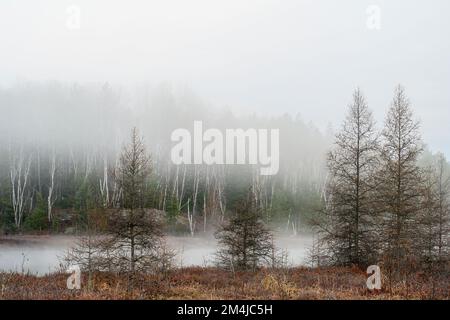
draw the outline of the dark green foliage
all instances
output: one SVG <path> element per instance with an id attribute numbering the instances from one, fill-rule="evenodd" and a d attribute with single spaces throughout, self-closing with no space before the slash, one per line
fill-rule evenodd
<path id="1" fill-rule="evenodd" d="M 317 215 L 323 206 L 323 200 L 321 197 L 319 192 L 310 188 L 302 188 L 298 193 L 294 194 L 285 190 L 277 189 L 274 193 L 272 204 L 270 211 L 271 222 L 290 231 L 294 230 L 296 232 L 307 229 L 310 227 L 312 219 L 317 217 Z"/>
<path id="2" fill-rule="evenodd" d="M 47 211 L 47 204 L 41 193 L 36 193 L 36 202 L 35 207 L 31 214 L 26 216 L 23 226 L 25 231 L 40 231 L 47 230 L 49 226 Z"/>
<path id="3" fill-rule="evenodd" d="M 218 240 L 219 248 L 216 254 L 216 262 L 219 266 L 233 271 L 238 270 L 254 270 L 263 265 L 270 263 L 271 259 L 274 255 L 275 249 L 273 245 L 273 236 L 263 221 L 258 207 L 257 207 L 250 191 L 248 197 L 249 198 L 242 200 L 236 212 L 227 223 L 220 227 L 215 235 Z"/>

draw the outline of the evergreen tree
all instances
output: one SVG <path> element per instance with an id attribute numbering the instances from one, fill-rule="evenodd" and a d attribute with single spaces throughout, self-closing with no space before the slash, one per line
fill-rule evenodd
<path id="1" fill-rule="evenodd" d="M 265 264 L 270 263 L 274 255 L 273 236 L 262 220 L 252 192 L 249 192 L 247 198 L 241 202 L 236 211 L 235 215 L 232 216 L 228 222 L 219 228 L 215 235 L 218 240 L 219 248 L 216 254 L 216 261 L 217 265 L 233 271 L 240 270 L 254 270 L 258 267 Z"/>
<path id="2" fill-rule="evenodd" d="M 41 193 L 36 193 L 36 204 L 31 214 L 26 217 L 24 223 L 24 229 L 31 231 L 42 231 L 47 229 L 49 225 L 47 214 L 47 206 L 46 201 L 43 197 Z"/>

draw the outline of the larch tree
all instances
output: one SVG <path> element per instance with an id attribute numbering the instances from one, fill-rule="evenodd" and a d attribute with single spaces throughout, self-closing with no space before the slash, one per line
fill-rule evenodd
<path id="1" fill-rule="evenodd" d="M 380 238 L 383 255 L 383 262 L 390 275 L 397 275 L 406 273 L 417 263 L 417 242 L 420 237 L 420 227 L 418 222 L 423 194 L 423 173 L 417 164 L 417 160 L 423 149 L 419 131 L 419 123 L 413 119 L 409 101 L 402 87 L 398 86 L 393 100 L 385 121 L 385 126 L 382 133 L 381 168 L 378 174 L 379 180 L 378 197 L 381 216 L 379 224 L 380 228 Z"/>
<path id="2" fill-rule="evenodd" d="M 329 263 L 336 265 L 365 265 L 375 260 L 376 252 L 376 244 L 374 235 L 375 213 L 373 196 L 376 184 L 374 177 L 378 163 L 378 138 L 372 114 L 361 91 L 357 89 L 353 95 L 353 101 L 349 106 L 348 114 L 340 132 L 335 136 L 335 147 L 328 155 L 327 164 L 329 172 L 329 176 L 326 188 L 326 207 L 324 217 L 318 222 L 321 246 L 325 249 L 324 255 L 328 256 Z"/>
<path id="3" fill-rule="evenodd" d="M 150 158 L 147 154 L 142 140 L 139 136 L 137 130 L 133 128 L 130 144 L 125 147 L 122 152 L 116 178 L 122 192 L 121 207 L 110 216 L 108 224 L 108 241 L 104 244 L 114 268 L 129 275 L 129 289 L 133 287 L 133 281 L 137 272 L 151 272 L 156 266 L 161 265 L 162 259 L 170 258 L 164 248 L 162 228 L 153 211 L 144 208 L 147 181 L 151 168 Z"/>

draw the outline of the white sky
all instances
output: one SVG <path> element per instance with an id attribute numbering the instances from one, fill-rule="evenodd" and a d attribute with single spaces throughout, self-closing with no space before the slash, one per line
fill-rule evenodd
<path id="1" fill-rule="evenodd" d="M 218 107 L 227 106 L 241 113 L 256 112 L 261 114 L 300 113 L 304 120 L 313 122 L 323 129 L 329 121 L 338 127 L 355 87 L 360 86 L 366 95 L 378 122 L 382 122 L 397 83 L 402 83 L 406 88 L 417 117 L 421 120 L 424 139 L 434 150 L 442 150 L 450 157 L 449 130 L 450 110 L 450 5 L 449 0 L 340 0 L 188 0 L 149 0 L 145 1 L 79 0 L 0 0 L 0 85 L 8 86 L 23 80 L 39 81 L 56 80 L 68 82 L 105 82 L 132 85 L 145 81 L 151 83 L 168 82 L 190 86 L 196 93 Z M 366 8 L 370 5 L 377 5 L 381 10 L 381 30 L 368 30 Z M 81 11 L 80 29 L 72 30 L 65 26 L 68 18 L 67 7 L 77 5 Z"/>

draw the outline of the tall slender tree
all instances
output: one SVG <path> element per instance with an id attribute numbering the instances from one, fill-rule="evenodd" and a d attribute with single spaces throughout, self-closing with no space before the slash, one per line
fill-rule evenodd
<path id="1" fill-rule="evenodd" d="M 423 181 L 422 171 L 417 164 L 417 160 L 423 149 L 419 131 L 419 123 L 414 120 L 409 101 L 402 86 L 398 86 L 393 100 L 385 121 L 385 127 L 382 133 L 383 142 L 381 150 L 381 169 L 378 175 L 380 183 L 378 196 L 382 215 L 380 221 L 380 237 L 385 265 L 391 274 L 398 274 L 407 272 L 416 259 L 416 242 L 420 235 L 418 221 L 418 214 L 420 213 Z"/>
<path id="2" fill-rule="evenodd" d="M 22 222 L 26 204 L 29 199 L 29 189 L 28 191 L 30 173 L 31 161 L 31 156 L 25 159 L 22 148 L 18 153 L 18 155 L 13 155 L 10 161 L 10 171 L 11 193 L 11 202 L 14 214 L 15 226 L 20 229 Z"/>
<path id="3" fill-rule="evenodd" d="M 123 149 L 116 179 L 122 191 L 121 208 L 113 213 L 109 220 L 108 232 L 110 236 L 105 246 L 111 258 L 116 269 L 121 272 L 126 272 L 129 276 L 129 288 L 132 288 L 136 272 L 148 272 L 160 262 L 162 257 L 163 236 L 160 224 L 151 211 L 144 209 L 147 180 L 151 167 L 150 158 L 147 154 L 142 140 L 139 136 L 137 130 L 133 128 L 130 144 Z"/>
<path id="4" fill-rule="evenodd" d="M 336 136 L 335 147 L 328 155 L 329 180 L 327 186 L 327 201 L 325 213 L 325 218 L 319 225 L 322 234 L 321 241 L 326 250 L 332 264 L 345 265 L 355 264 L 360 265 L 373 261 L 375 257 L 374 234 L 374 212 L 373 194 L 375 187 L 374 173 L 378 165 L 377 151 L 379 146 L 378 139 L 372 114 L 361 91 L 357 89 L 353 95 L 353 101 L 349 106 L 348 114 L 341 130 Z"/>

